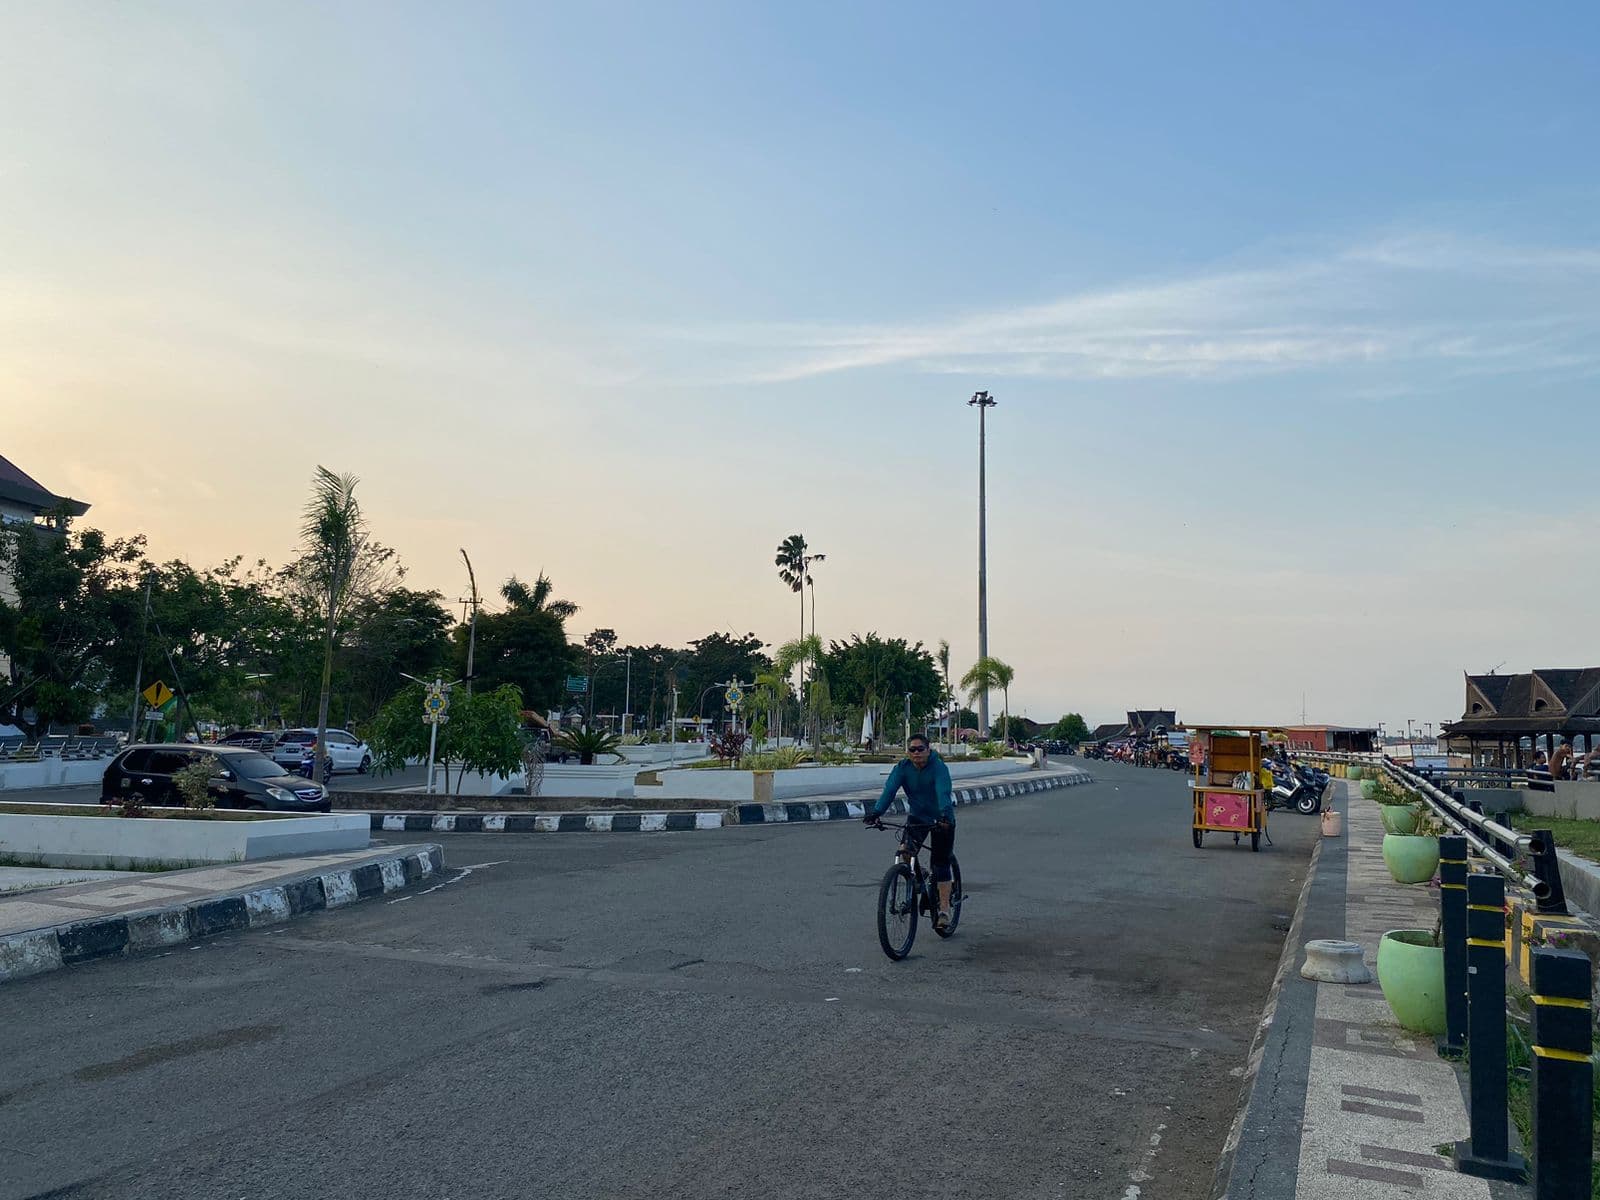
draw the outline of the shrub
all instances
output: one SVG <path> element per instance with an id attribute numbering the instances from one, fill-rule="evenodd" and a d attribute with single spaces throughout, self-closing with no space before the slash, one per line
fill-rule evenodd
<path id="1" fill-rule="evenodd" d="M 759 753 L 746 754 L 739 761 L 739 768 L 745 770 L 774 770 L 791 769 L 811 760 L 811 756 L 800 747 L 790 746 Z"/>
<path id="2" fill-rule="evenodd" d="M 581 765 L 591 765 L 595 762 L 596 756 L 602 754 L 611 755 L 620 743 L 616 735 L 604 729 L 576 729 L 563 732 L 556 741 L 558 745 L 578 755 Z"/>
<path id="3" fill-rule="evenodd" d="M 1004 743 L 996 741 L 987 741 L 976 745 L 977 756 L 982 759 L 1000 759 L 1006 754 L 1006 747 Z"/>
<path id="4" fill-rule="evenodd" d="M 193 810 L 207 810 L 215 807 L 215 799 L 210 790 L 209 784 L 215 773 L 215 764 L 208 755 L 195 754 L 190 756 L 190 763 L 173 774 L 174 785 L 184 800 L 186 808 Z"/>

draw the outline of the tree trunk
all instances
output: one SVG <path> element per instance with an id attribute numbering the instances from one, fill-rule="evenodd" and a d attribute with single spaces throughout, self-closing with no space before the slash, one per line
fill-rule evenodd
<path id="1" fill-rule="evenodd" d="M 313 749 L 312 778 L 320 782 L 322 760 L 326 752 L 326 735 L 331 689 L 331 675 L 334 629 L 340 580 L 339 571 L 335 568 L 330 583 L 325 631 L 324 657 L 318 709 L 317 730 L 317 739 Z"/>

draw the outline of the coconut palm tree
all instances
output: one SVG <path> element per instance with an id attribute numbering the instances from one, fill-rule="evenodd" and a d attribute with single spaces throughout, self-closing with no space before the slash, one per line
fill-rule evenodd
<path id="1" fill-rule="evenodd" d="M 327 752 L 326 734 L 330 701 L 334 635 L 337 618 L 351 590 L 351 577 L 368 537 L 367 526 L 354 492 L 359 480 L 352 474 L 337 474 L 319 464 L 312 480 L 312 492 L 303 511 L 301 538 L 308 573 L 324 602 L 325 616 L 324 658 L 318 709 L 316 746 L 313 762 L 320 765 Z"/>
<path id="2" fill-rule="evenodd" d="M 579 612 L 579 606 L 568 600 L 552 600 L 553 583 L 542 570 L 531 587 L 513 574 L 500 589 L 502 596 L 512 608 L 530 612 L 545 611 L 563 621 Z"/>
<path id="3" fill-rule="evenodd" d="M 978 660 L 961 679 L 960 684 L 968 693 L 970 702 L 976 703 L 979 697 L 989 691 L 997 689 L 1004 691 L 1004 704 L 1005 726 L 1009 734 L 1009 685 L 1014 679 L 1014 669 L 992 655 Z"/>

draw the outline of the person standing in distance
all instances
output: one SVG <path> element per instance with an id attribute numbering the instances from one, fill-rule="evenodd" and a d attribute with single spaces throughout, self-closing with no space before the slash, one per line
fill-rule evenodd
<path id="1" fill-rule="evenodd" d="M 862 817 L 867 826 L 876 824 L 901 789 L 905 792 L 911 821 L 931 827 L 930 854 L 932 872 L 937 888 L 939 911 L 935 918 L 935 929 L 943 930 L 951 918 L 952 873 L 950 863 L 955 837 L 955 820 L 952 784 L 948 767 L 923 734 L 914 734 L 908 739 L 907 757 L 897 764 L 888 776 L 882 794 Z"/>

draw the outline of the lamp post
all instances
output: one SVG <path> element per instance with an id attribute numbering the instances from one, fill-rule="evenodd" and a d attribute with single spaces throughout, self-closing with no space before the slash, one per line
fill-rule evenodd
<path id="1" fill-rule="evenodd" d="M 978 624 L 978 657 L 980 662 L 988 657 L 986 545 L 986 409 L 997 404 L 987 391 L 979 391 L 968 401 L 969 406 L 978 408 L 980 423 L 979 456 Z M 986 736 L 989 728 L 988 692 L 986 688 L 980 692 L 979 701 L 980 706 L 979 715 L 980 729 Z"/>
<path id="2" fill-rule="evenodd" d="M 629 732 L 629 721 L 631 701 L 631 649 L 626 654 L 625 696 L 621 724 L 623 737 L 627 736 Z"/>
<path id="3" fill-rule="evenodd" d="M 909 747 L 910 725 L 910 706 L 912 697 L 914 693 L 907 691 L 904 695 L 905 706 L 904 721 L 904 730 L 905 732 L 903 744 L 908 750 Z"/>
<path id="4" fill-rule="evenodd" d="M 469 648 L 466 667 L 467 693 L 470 699 L 472 693 L 472 680 L 474 672 L 475 639 L 476 623 L 480 602 L 480 598 L 475 581 L 475 574 L 466 551 L 462 548 L 460 552 L 469 572 L 471 617 L 469 629 Z"/>

